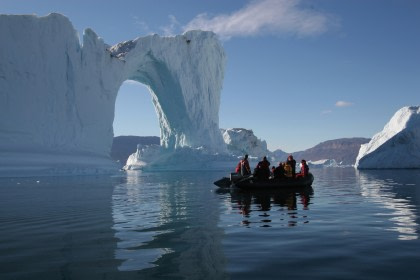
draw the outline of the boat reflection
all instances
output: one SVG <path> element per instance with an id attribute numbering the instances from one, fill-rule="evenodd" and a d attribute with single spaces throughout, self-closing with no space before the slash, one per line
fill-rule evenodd
<path id="1" fill-rule="evenodd" d="M 267 190 L 251 190 L 229 189 L 218 189 L 217 193 L 225 195 L 230 194 L 229 212 L 240 214 L 242 217 L 240 224 L 248 227 L 255 225 L 263 227 L 282 226 L 286 226 L 290 227 L 299 225 L 309 223 L 309 219 L 307 211 L 312 203 L 313 191 L 313 187 L 304 187 L 297 189 Z"/>

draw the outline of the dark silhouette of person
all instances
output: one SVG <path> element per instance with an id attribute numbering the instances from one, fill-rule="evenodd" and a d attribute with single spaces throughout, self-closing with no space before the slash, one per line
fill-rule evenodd
<path id="1" fill-rule="evenodd" d="M 292 155 L 289 155 L 287 159 L 286 165 L 287 164 L 289 164 L 291 166 L 292 170 L 292 176 L 294 179 L 296 172 L 296 161 L 294 160 Z"/>
<path id="2" fill-rule="evenodd" d="M 264 156 L 262 161 L 260 161 L 257 165 L 255 169 L 254 176 L 262 180 L 268 180 L 270 175 L 270 163 L 267 159 L 266 156 Z"/>

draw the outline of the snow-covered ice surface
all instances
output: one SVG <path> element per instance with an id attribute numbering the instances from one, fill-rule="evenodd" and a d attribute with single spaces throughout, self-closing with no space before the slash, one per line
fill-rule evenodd
<path id="1" fill-rule="evenodd" d="M 375 135 L 370 142 L 361 146 L 356 160 L 355 167 L 359 169 L 374 169 L 397 168 L 403 169 L 408 168 L 420 168 L 420 106 L 412 106 L 410 107 L 404 107 L 397 111 L 391 119 L 385 126 L 383 130 Z"/>
<path id="2" fill-rule="evenodd" d="M 106 173 L 117 170 L 117 166 L 109 156 L 113 138 L 113 125 L 115 102 L 121 84 L 128 79 L 143 83 L 149 88 L 160 124 L 162 150 L 173 151 L 180 148 L 203 149 L 209 154 L 226 153 L 226 147 L 219 130 L 219 115 L 220 95 L 224 74 L 225 54 L 219 41 L 213 32 L 190 31 L 174 37 L 148 36 L 125 42 L 110 47 L 90 29 L 85 30 L 81 44 L 77 33 L 68 18 L 59 14 L 51 14 L 44 17 L 29 15 L 0 15 L 0 36 L 2 43 L 0 50 L 0 176 L 9 176 L 11 170 L 24 176 L 35 171 L 48 174 L 63 173 L 67 174 Z"/>

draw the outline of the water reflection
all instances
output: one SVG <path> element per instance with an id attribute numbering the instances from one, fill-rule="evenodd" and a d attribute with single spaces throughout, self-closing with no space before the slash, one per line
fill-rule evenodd
<path id="1" fill-rule="evenodd" d="M 0 178 L 0 279 L 116 279 L 120 262 L 114 258 L 116 240 L 112 229 L 111 204 L 110 198 L 113 190 L 113 186 L 120 182 L 119 178 L 110 178 L 106 176 L 97 177 L 93 176 L 67 177 L 61 177 Z"/>
<path id="2" fill-rule="evenodd" d="M 372 200 L 371 201 L 380 205 L 388 211 L 378 213 L 375 215 L 382 216 L 387 216 L 391 223 L 390 227 L 385 229 L 397 232 L 399 240 L 413 240 L 418 239 L 419 231 L 419 219 L 417 207 L 420 203 L 420 197 L 417 190 L 419 188 L 420 176 L 420 171 L 416 170 L 370 170 L 368 171 L 359 171 L 359 175 L 361 194 L 366 197 Z"/>
<path id="3" fill-rule="evenodd" d="M 228 214 L 235 213 L 242 215 L 242 220 L 239 224 L 249 227 L 256 225 L 261 227 L 284 226 L 292 227 L 301 224 L 309 223 L 309 218 L 307 212 L 302 210 L 309 210 L 313 193 L 313 187 L 299 188 L 301 189 L 269 190 L 260 190 L 246 191 L 238 189 L 230 189 L 226 190 L 220 189 L 216 192 L 222 195 L 230 195 L 226 202 Z"/>
<path id="4" fill-rule="evenodd" d="M 113 217 L 115 234 L 118 240 L 115 257 L 123 262 L 119 267 L 119 271 L 136 271 L 136 274 L 147 278 L 170 277 L 190 279 L 225 279 L 225 261 L 221 244 L 223 232 L 217 225 L 220 213 L 216 203 L 209 200 L 210 191 L 207 185 L 203 186 L 201 181 L 206 181 L 205 173 L 198 179 L 195 173 L 150 173 L 132 172 L 127 174 L 127 182 L 114 187 L 113 200 Z"/>

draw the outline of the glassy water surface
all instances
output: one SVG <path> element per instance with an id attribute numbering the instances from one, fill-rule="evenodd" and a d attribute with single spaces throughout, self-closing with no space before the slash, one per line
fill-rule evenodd
<path id="1" fill-rule="evenodd" d="M 119 177 L 0 178 L 0 279 L 287 279 L 291 277 L 295 279 L 420 279 L 419 211 L 420 207 L 420 170 L 357 171 L 351 168 L 326 168 L 310 170 L 316 178 L 312 187 L 293 190 L 249 192 L 219 189 L 212 183 L 229 172 L 131 172 Z"/>

